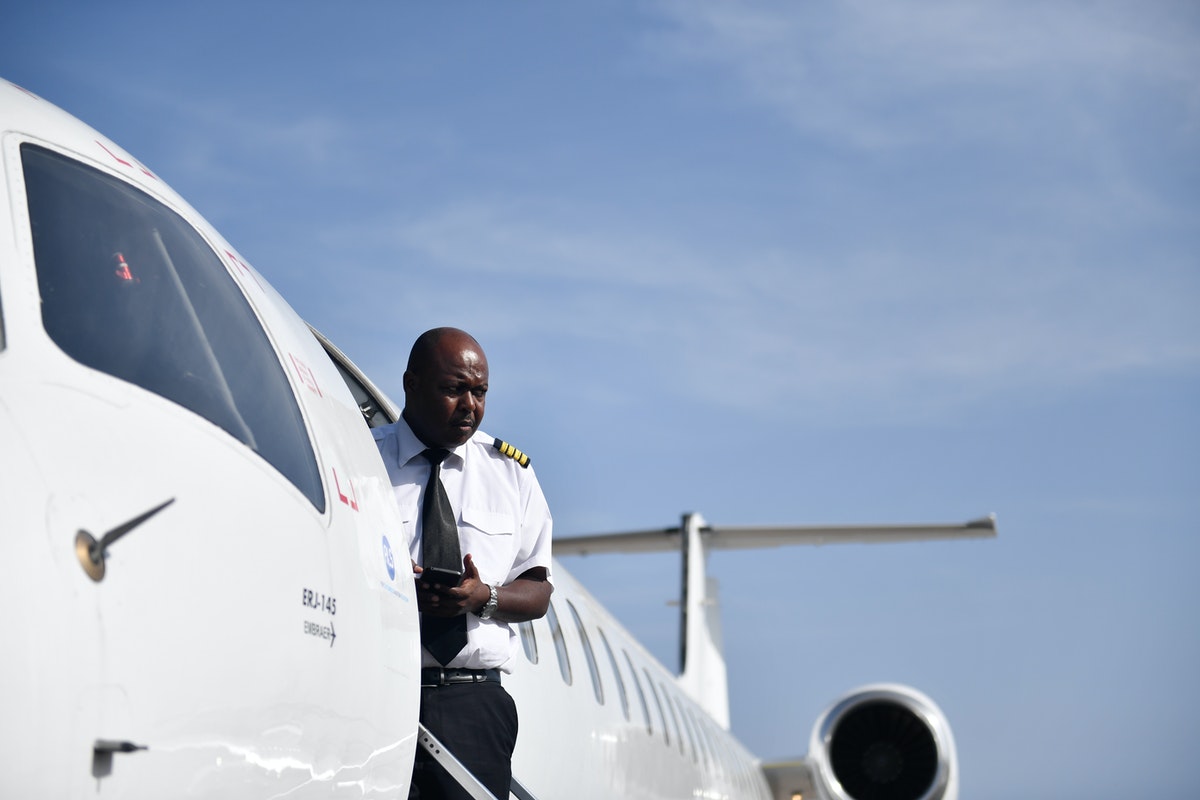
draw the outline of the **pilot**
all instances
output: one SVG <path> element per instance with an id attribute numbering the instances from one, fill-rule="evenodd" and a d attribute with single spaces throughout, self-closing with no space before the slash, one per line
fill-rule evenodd
<path id="1" fill-rule="evenodd" d="M 422 627 L 421 722 L 498 798 L 508 798 L 518 723 L 515 703 L 499 682 L 502 673 L 511 672 L 520 651 L 515 624 L 545 615 L 552 590 L 550 579 L 552 522 L 547 503 L 526 455 L 480 430 L 489 382 L 488 360 L 478 342 L 464 331 L 441 327 L 422 334 L 413 345 L 403 380 L 405 403 L 400 421 L 373 431 L 408 533 Z M 423 749 L 419 747 L 409 797 L 422 799 L 471 797 Z M 442 570 L 462 574 L 431 578 Z"/>

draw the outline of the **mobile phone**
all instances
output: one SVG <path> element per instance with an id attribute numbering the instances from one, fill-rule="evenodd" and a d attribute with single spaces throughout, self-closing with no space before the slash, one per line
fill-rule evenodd
<path id="1" fill-rule="evenodd" d="M 463 573 L 460 571 L 437 567 L 425 567 L 417 578 L 418 582 L 424 582 L 439 586 L 448 587 L 453 587 L 458 585 L 461 581 Z"/>

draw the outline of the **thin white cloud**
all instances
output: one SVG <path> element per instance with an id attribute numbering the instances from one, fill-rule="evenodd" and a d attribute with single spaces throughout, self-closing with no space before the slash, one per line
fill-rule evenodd
<path id="1" fill-rule="evenodd" d="M 801 252 L 743 250 L 735 260 L 703 252 L 703 246 L 568 221 L 560 208 L 551 225 L 534 213 L 475 205 L 444 210 L 405 224 L 373 224 L 370 228 L 342 231 L 338 245 L 392 251 L 385 263 L 427 264 L 428 270 L 408 270 L 406 306 L 420 308 L 452 293 L 457 308 L 479 330 L 533 332 L 532 341 L 551 341 L 565 337 L 632 356 L 628 370 L 688 389 L 694 396 L 720 406 L 739 407 L 756 402 L 744 387 L 757 386 L 764 395 L 789 398 L 811 411 L 837 415 L 863 398 L 886 396 L 888 409 L 903 416 L 950 408 L 1015 391 L 1052 394 L 1135 369 L 1194 369 L 1200 361 L 1200 324 L 1191 321 L 1190 299 L 1200 295 L 1200 279 L 1183 264 L 1135 273 L 1050 260 L 1020 260 L 1001 252 L 962 264 L 926 263 L 923 256 L 860 251 L 838 254 L 836 262 L 822 263 Z M 414 272 L 437 277 L 413 280 Z"/>
<path id="2" fill-rule="evenodd" d="M 974 217 L 954 241 L 936 246 L 875 229 L 860 242 L 838 236 L 803 247 L 779 233 L 767 241 L 725 241 L 708 230 L 653 229 L 618 210 L 619 196 L 583 212 L 567 190 L 542 187 L 516 198 L 508 186 L 461 184 L 454 170 L 438 183 L 439 198 L 414 198 L 411 186 L 389 199 L 381 176 L 412 155 L 394 140 L 416 132 L 382 135 L 369 119 L 349 122 L 312 106 L 277 118 L 264 109 L 234 113 L 224 100 L 149 94 L 140 102 L 187 121 L 184 165 L 197 174 L 225 165 L 224 187 L 248 179 L 238 165 L 258 160 L 313 174 L 360 182 L 352 199 L 336 198 L 309 218 L 328 228 L 301 232 L 338 255 L 338 286 L 355 315 L 394 324 L 400 296 L 411 328 L 442 323 L 447 301 L 476 331 L 534 332 L 533 341 L 574 340 L 627 355 L 628 368 L 725 407 L 747 403 L 746 385 L 833 415 L 865 396 L 886 396 L 899 413 L 972 402 L 983 396 L 1031 387 L 1050 392 L 1135 369 L 1195 369 L 1200 336 L 1187 307 L 1198 291 L 1195 270 L 1171 250 L 1138 274 L 1089 261 L 1098 249 L 1059 240 L 1085 239 L 1108 219 L 1175 220 L 1182 214 L 1128 162 L 1122 141 L 1099 120 L 1105 100 L 1127 102 L 1128 87 L 1145 81 L 1180 98 L 1193 95 L 1199 78 L 1193 27 L 1171 32 L 1161 3 L 1142 17 L 1109 3 L 1090 15 L 1077 3 L 722 3 L 664 2 L 667 25 L 648 45 L 676 66 L 714 68 L 751 101 L 789 120 L 801 135 L 872 150 L 916 147 L 954 136 L 984 150 L 997 141 L 1031 141 L 1028 121 L 1044 114 L 1070 121 L 1070 135 L 1027 154 L 1050 160 L 1060 147 L 1090 151 L 1082 180 L 1020 176 L 1005 188 L 978 187 L 1025 227 Z M 865 219 L 882 220 L 881 207 L 919 201 L 922 193 L 846 171 L 829 180 L 859 181 L 844 204 L 876 203 Z M 945 239 L 959 222 L 932 211 L 922 222 Z M 529 380 L 554 380 L 544 361 L 534 363 Z M 610 402 L 620 402 L 621 387 L 605 386 Z M 362 287 L 396 287 L 362 296 Z"/>
<path id="3" fill-rule="evenodd" d="M 775 109 L 802 131 L 850 145 L 875 149 L 949 137 L 1000 138 L 1012 135 L 1030 120 L 1012 116 L 1034 94 L 1059 102 L 1080 91 L 1113 97 L 1155 86 L 1168 88 L 1191 106 L 1193 125 L 1200 100 L 1200 39 L 1195 8 L 1185 3 L 1157 2 L 1137 5 L 1060 0 L 1056 2 L 957 2 L 953 0 L 901 0 L 889 3 L 849 0 L 837 3 L 730 3 L 684 0 L 667 0 L 659 5 L 672 27 L 647 40 L 650 50 L 685 63 L 709 64 L 728 71 L 753 100 Z"/>

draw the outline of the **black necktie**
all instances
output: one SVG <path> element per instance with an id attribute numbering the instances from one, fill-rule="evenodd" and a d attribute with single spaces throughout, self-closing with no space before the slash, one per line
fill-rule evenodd
<path id="1" fill-rule="evenodd" d="M 431 468 L 422 505 L 422 546 L 424 567 L 438 567 L 461 572 L 463 565 L 456 521 L 440 477 L 440 466 L 450 452 L 443 449 L 427 449 L 421 454 L 430 462 Z M 421 615 L 421 637 L 423 646 L 443 665 L 448 664 L 467 644 L 465 614 L 447 618 Z"/>

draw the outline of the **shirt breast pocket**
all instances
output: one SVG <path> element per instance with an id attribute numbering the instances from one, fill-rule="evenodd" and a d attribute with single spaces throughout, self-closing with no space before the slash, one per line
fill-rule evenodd
<path id="1" fill-rule="evenodd" d="M 486 583 L 504 582 L 509 579 L 516 553 L 517 531 L 516 521 L 512 514 L 478 507 L 467 507 L 462 511 L 464 553 L 470 552 L 482 580 Z"/>
<path id="2" fill-rule="evenodd" d="M 488 536 L 513 536 L 517 529 L 516 522 L 511 513 L 480 508 L 465 507 L 462 512 L 462 519 L 464 523 L 479 532 Z"/>

